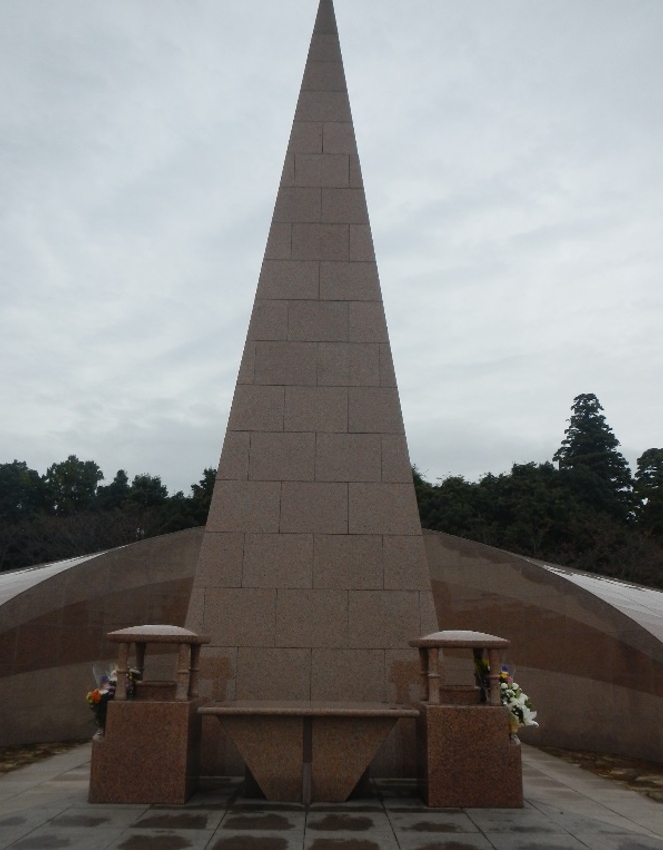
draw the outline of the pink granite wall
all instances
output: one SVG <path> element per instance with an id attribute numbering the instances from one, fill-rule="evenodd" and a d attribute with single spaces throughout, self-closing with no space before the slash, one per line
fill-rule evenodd
<path id="1" fill-rule="evenodd" d="M 508 656 L 515 667 L 517 680 L 539 711 L 540 729 L 523 729 L 521 736 L 524 742 L 615 753 L 663 761 L 663 734 L 659 719 L 663 711 L 663 644 L 657 636 L 637 622 L 638 610 L 634 607 L 630 616 L 591 592 L 525 558 L 446 534 L 425 531 L 425 541 L 438 620 L 442 629 L 475 629 L 508 638 L 512 643 Z M 663 594 L 643 587 L 635 592 L 641 599 L 640 609 L 646 612 L 647 598 L 658 600 Z M 663 620 L 648 614 L 652 624 L 661 629 Z"/>
<path id="2" fill-rule="evenodd" d="M 23 744 L 29 742 L 79 739 L 92 736 L 91 713 L 84 699 L 85 693 L 93 687 L 92 666 L 95 661 L 116 659 L 117 647 L 107 643 L 104 636 L 110 630 L 146 623 L 184 624 L 203 532 L 200 528 L 154 538 L 93 556 L 43 580 L 39 580 L 40 568 L 0 576 L 2 582 L 30 580 L 25 589 L 7 600 L 0 608 L 0 746 Z M 169 654 L 161 660 L 170 677 L 172 664 Z"/>

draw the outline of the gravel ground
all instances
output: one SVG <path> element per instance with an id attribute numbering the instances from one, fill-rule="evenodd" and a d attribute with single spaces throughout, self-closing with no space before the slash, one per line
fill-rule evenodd
<path id="1" fill-rule="evenodd" d="M 73 742 L 61 742 L 30 744 L 16 747 L 0 748 L 0 775 L 60 753 L 66 752 L 84 741 L 75 741 Z"/>
<path id="2" fill-rule="evenodd" d="M 663 764 L 639 759 L 634 759 L 616 755 L 595 753 L 587 751 L 568 750 L 551 747 L 540 747 L 543 751 L 605 778 L 615 781 L 656 801 L 663 803 Z"/>
<path id="3" fill-rule="evenodd" d="M 543 751 L 605 778 L 615 781 L 656 801 L 663 803 L 663 764 L 608 754 L 599 754 L 587 751 L 569 750 L 550 747 L 541 747 Z M 84 741 L 30 744 L 18 747 L 0 748 L 0 775 L 57 754 L 66 752 Z"/>

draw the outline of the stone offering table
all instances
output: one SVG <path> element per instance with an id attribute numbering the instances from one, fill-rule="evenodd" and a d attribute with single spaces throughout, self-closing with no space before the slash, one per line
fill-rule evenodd
<path id="1" fill-rule="evenodd" d="M 197 787 L 201 723 L 197 710 L 201 704 L 197 691 L 200 647 L 211 640 L 182 628 L 166 625 L 144 625 L 120 630 L 107 634 L 108 640 L 119 644 L 115 698 L 108 704 L 105 734 L 101 739 L 93 741 L 89 797 L 90 803 L 146 803 L 183 804 Z M 141 681 L 136 684 L 135 695 L 128 700 L 126 690 L 131 644 L 136 646 L 134 666 L 144 674 L 146 644 L 175 644 L 178 649 L 175 677 L 172 681 Z"/>
<path id="2" fill-rule="evenodd" d="M 417 767 L 420 792 L 427 805 L 434 807 L 523 807 L 521 755 L 519 743 L 511 739 L 509 732 L 509 711 L 501 704 L 499 681 L 501 651 L 509 646 L 508 640 L 492 635 L 471 631 L 439 631 L 409 643 L 418 648 L 421 662 L 422 701 L 416 705 L 420 712 L 417 724 Z M 486 701 L 481 703 L 481 689 L 477 687 L 450 687 L 445 684 L 443 649 L 472 649 L 470 656 L 487 653 L 490 667 L 490 686 Z"/>
<path id="3" fill-rule="evenodd" d="M 300 801 L 307 805 L 312 802 L 342 802 L 347 799 L 398 719 L 402 717 L 417 717 L 419 711 L 404 706 L 380 703 L 313 701 L 233 701 L 207 704 L 199 709 L 200 715 L 217 715 L 267 799 L 271 801 Z"/>

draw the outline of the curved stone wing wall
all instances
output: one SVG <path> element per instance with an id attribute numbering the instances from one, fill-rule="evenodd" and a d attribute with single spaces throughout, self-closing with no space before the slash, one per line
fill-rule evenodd
<path id="1" fill-rule="evenodd" d="M 656 636 L 663 633 L 663 616 L 655 615 L 663 596 L 659 591 L 611 582 L 611 598 L 617 598 L 626 587 L 625 604 L 612 604 L 590 589 L 600 578 L 554 567 L 450 535 L 426 531 L 424 535 L 439 628 L 474 629 L 504 636 L 512 642 L 508 660 L 516 669 L 516 677 L 539 711 L 540 728 L 522 731 L 524 742 L 619 753 L 663 762 L 663 735 L 658 718 L 663 715 L 663 642 Z M 92 685 L 92 663 L 115 658 L 115 650 L 105 642 L 106 631 L 153 621 L 183 626 L 204 529 L 190 529 L 70 562 L 63 570 L 52 565 L 19 573 L 0 576 L 0 746 L 88 737 L 94 731 L 83 695 Z M 2 593 L 3 588 L 21 581 L 21 592 Z M 448 667 L 454 676 L 454 657 L 448 653 Z M 164 657 L 163 663 L 170 671 L 171 657 Z M 631 603 L 635 590 L 640 604 Z M 202 661 L 215 666 L 213 657 Z"/>
<path id="2" fill-rule="evenodd" d="M 474 629 L 506 637 L 511 641 L 509 662 L 516 668 L 516 679 L 535 704 L 541 727 L 524 730 L 521 737 L 527 743 L 609 752 L 663 762 L 663 734 L 659 720 L 663 713 L 663 643 L 656 635 L 663 625 L 663 593 L 652 589 L 610 581 L 610 593 L 600 595 L 599 577 L 551 566 L 447 534 L 425 531 L 424 535 L 437 614 L 441 629 Z M 635 596 L 641 600 L 637 606 L 629 600 Z"/>
<path id="3" fill-rule="evenodd" d="M 183 626 L 203 532 L 202 527 L 150 539 L 73 561 L 0 575 L 0 709 L 0 747 L 31 742 L 82 739 L 91 736 L 94 729 L 84 696 L 94 685 L 92 666 L 94 662 L 115 659 L 117 648 L 107 643 L 105 636 L 110 630 L 147 623 L 166 623 Z M 164 656 L 163 665 L 171 663 Z"/>

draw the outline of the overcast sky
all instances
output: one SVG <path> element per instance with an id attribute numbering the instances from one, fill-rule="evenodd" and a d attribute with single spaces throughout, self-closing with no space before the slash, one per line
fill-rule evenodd
<path id="1" fill-rule="evenodd" d="M 659 0 L 454 0 L 336 0 L 336 11 L 411 459 L 431 481 L 454 473 L 470 478 L 509 470 L 513 463 L 550 460 L 561 441 L 574 395 L 595 392 L 630 464 L 648 447 L 663 447 L 663 2 Z M 23 460 L 40 472 L 71 454 L 98 462 L 109 481 L 118 469 L 161 476 L 171 491 L 188 489 L 219 455 L 317 5 L 316 0 L 0 0 L 0 362 L 1 366 L 0 463 Z"/>

